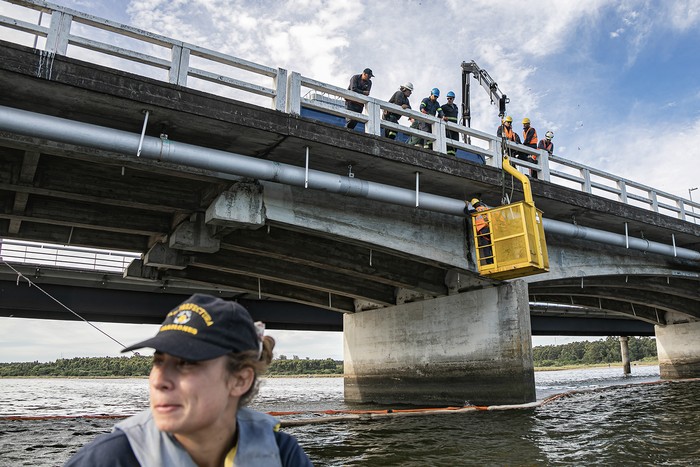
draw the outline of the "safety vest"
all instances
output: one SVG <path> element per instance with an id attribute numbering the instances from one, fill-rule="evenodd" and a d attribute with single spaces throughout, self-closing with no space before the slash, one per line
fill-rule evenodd
<path id="1" fill-rule="evenodd" d="M 511 126 L 510 128 L 509 128 L 504 125 L 502 127 L 502 133 L 506 138 L 507 139 L 511 141 L 516 142 L 516 135 Z"/>
<path id="2" fill-rule="evenodd" d="M 536 148 L 538 143 L 538 139 L 537 134 L 535 128 L 531 127 L 523 132 L 523 144 L 531 147 Z"/>
<path id="3" fill-rule="evenodd" d="M 478 214 L 474 219 L 475 226 L 476 230 L 480 233 L 484 228 L 488 226 L 488 218 L 487 214 Z M 488 208 L 482 205 L 474 208 L 479 212 L 488 210 Z"/>

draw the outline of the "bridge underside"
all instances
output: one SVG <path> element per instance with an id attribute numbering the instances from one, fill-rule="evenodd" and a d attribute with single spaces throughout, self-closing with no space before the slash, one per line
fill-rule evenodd
<path id="1" fill-rule="evenodd" d="M 93 322 L 149 324 L 161 324 L 163 317 L 163 312 L 172 308 L 194 291 L 214 293 L 226 298 L 234 298 L 236 294 L 208 289 L 204 286 L 196 286 L 191 290 L 175 286 L 168 292 L 158 289 L 159 285 L 133 285 L 128 289 L 115 289 L 118 277 L 97 275 L 88 283 L 77 287 L 73 281 L 66 280 L 67 284 L 48 284 L 43 270 L 39 269 L 40 276 L 31 276 L 37 269 L 18 267 L 19 271 L 35 280 L 46 293 L 42 293 L 35 287 L 30 287 L 23 281 L 18 284 L 16 280 L 0 280 L 0 316 L 33 319 L 76 320 L 80 319 L 58 303 L 65 305 L 83 318 Z M 569 335 L 592 336 L 621 335 L 654 336 L 654 325 L 635 319 L 615 318 L 610 314 L 606 317 L 595 317 L 600 315 L 581 312 L 579 317 L 574 317 L 572 312 L 563 312 L 559 315 L 541 313 L 531 306 L 531 335 Z M 343 314 L 296 303 L 270 300 L 242 299 L 241 303 L 248 309 L 255 320 L 262 320 L 269 329 L 282 329 L 316 331 L 343 331 Z"/>

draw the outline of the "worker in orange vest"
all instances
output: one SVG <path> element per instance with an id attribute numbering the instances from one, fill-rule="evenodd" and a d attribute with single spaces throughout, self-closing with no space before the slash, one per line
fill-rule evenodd
<path id="1" fill-rule="evenodd" d="M 482 213 L 472 217 L 477 235 L 477 246 L 482 265 L 489 264 L 493 264 L 494 261 L 488 214 Z M 467 206 L 467 212 L 471 214 L 476 213 L 474 212 L 480 213 L 489 209 L 490 207 L 477 198 L 473 198 Z M 469 208 L 470 204 L 473 208 Z"/>
<path id="2" fill-rule="evenodd" d="M 512 125 L 513 120 L 511 116 L 506 116 L 502 121 L 502 125 L 498 127 L 497 132 L 497 137 L 503 137 L 509 140 L 518 144 L 521 143 L 519 135 L 513 130 Z"/>
<path id="3" fill-rule="evenodd" d="M 535 128 L 531 126 L 530 119 L 526 117 L 522 120 L 523 128 L 523 144 L 533 149 L 537 149 L 538 143 L 538 136 Z M 532 154 L 524 154 L 520 153 L 517 158 L 536 164 L 537 164 L 537 156 Z M 530 177 L 537 179 L 537 171 L 530 169 Z"/>

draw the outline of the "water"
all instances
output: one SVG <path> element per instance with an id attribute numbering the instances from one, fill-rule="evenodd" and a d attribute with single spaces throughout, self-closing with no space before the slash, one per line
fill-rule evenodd
<path id="1" fill-rule="evenodd" d="M 393 418 L 378 420 L 331 423 L 284 428 L 296 437 L 317 466 L 447 466 L 482 465 L 700 465 L 700 382 L 644 384 L 658 380 L 658 366 L 633 367 L 633 376 L 624 378 L 620 367 L 536 373 L 537 396 L 540 400 L 561 392 L 569 394 L 539 408 Z M 72 379 L 0 379 L 0 415 L 42 416 L 99 414 L 126 415 L 135 413 L 147 406 L 147 381 L 143 379 L 91 380 Z M 117 419 L 77 418 L 63 419 L 19 420 L 0 419 L 0 466 L 37 465 L 60 465 L 81 446 L 101 433 L 109 431 Z M 276 378 L 265 380 L 253 407 L 263 411 L 317 411 L 348 408 L 342 400 L 342 378 Z"/>

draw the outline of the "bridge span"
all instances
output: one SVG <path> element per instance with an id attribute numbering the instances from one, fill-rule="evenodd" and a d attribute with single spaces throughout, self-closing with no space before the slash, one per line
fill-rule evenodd
<path id="1" fill-rule="evenodd" d="M 1 17 L 0 24 L 45 39 L 44 49 L 0 41 L 0 170 L 0 234 L 1 238 L 127 251 L 140 255 L 126 267 L 125 280 L 151 287 L 151 299 L 201 287 L 244 302 L 254 310 L 275 309 L 280 326 L 302 326 L 304 309 L 330 317 L 321 326 L 331 327 L 342 317 L 345 336 L 346 396 L 349 400 L 452 404 L 456 401 L 521 402 L 534 398 L 530 336 L 539 319 L 597 319 L 604 326 L 622 318 L 655 326 L 663 376 L 698 375 L 700 367 L 700 252 L 700 229 L 694 203 L 542 152 L 539 166 L 517 163 L 542 175 L 532 182 L 535 203 L 544 212 L 551 271 L 522 280 L 499 281 L 480 276 L 475 267 L 463 202 L 478 193 L 488 204 L 499 205 L 504 192 L 523 196 L 501 170 L 500 141 L 490 134 L 446 124 L 469 139 L 456 145 L 487 163 L 445 156 L 444 123 L 433 120 L 435 152 L 383 138 L 381 130 L 392 126 L 378 117 L 384 108 L 417 118 L 428 117 L 365 97 L 367 114 L 352 114 L 364 123 L 364 134 L 314 120 L 303 109 L 349 116 L 345 110 L 303 93 L 304 89 L 343 99 L 349 92 L 284 70 L 262 66 L 41 2 L 11 2 L 52 12 L 50 27 Z M 71 23 L 115 31 L 169 48 L 171 60 L 155 59 L 81 37 Z M 125 58 L 169 71 L 165 81 L 67 56 L 69 45 Z M 217 83 L 270 101 L 270 106 L 188 86 L 188 77 Z M 254 74 L 248 81 L 207 72 L 187 62 L 192 55 Z M 2 303 L 23 303 L 11 273 L 3 268 Z M 92 286 L 92 293 L 117 294 L 110 280 Z M 119 319 L 153 323 L 151 315 L 135 313 Z M 271 81 L 266 85 L 256 84 L 261 76 Z M 41 267 L 36 279 L 49 275 Z M 55 279 L 52 287 L 67 287 Z M 19 313 L 2 307 L 0 313 Z"/>

